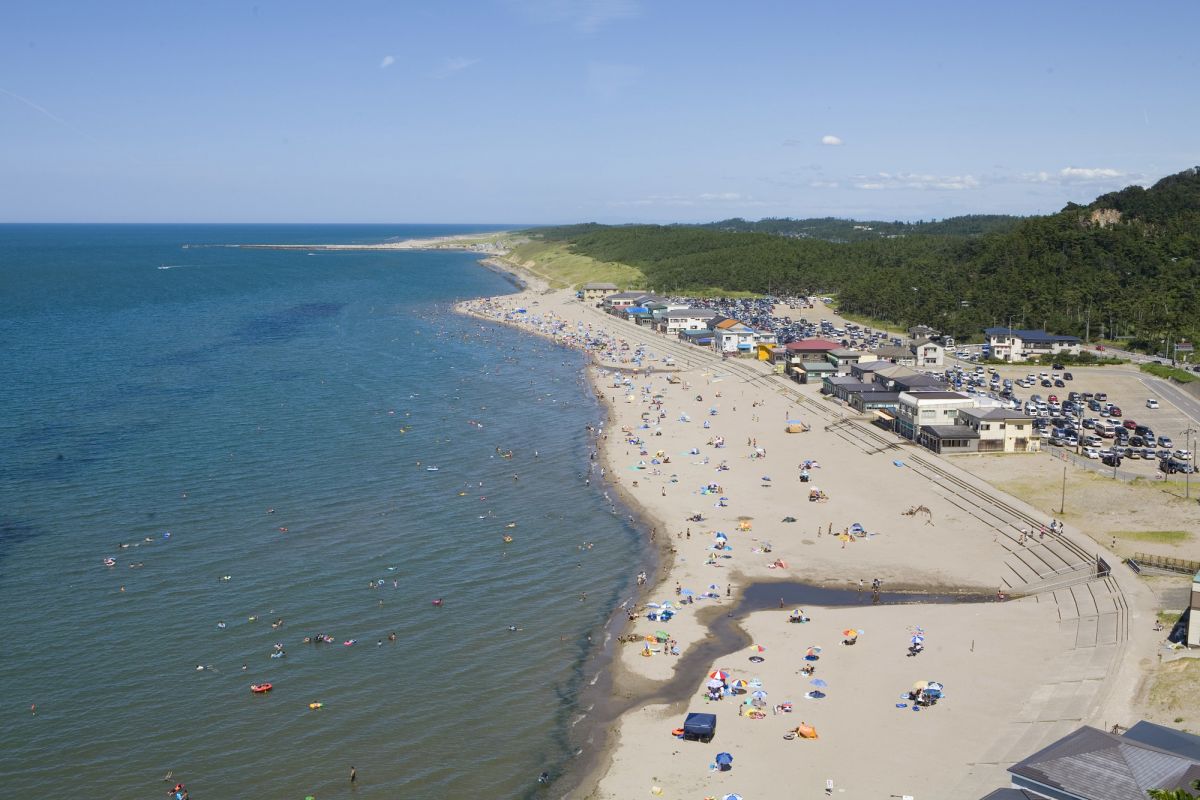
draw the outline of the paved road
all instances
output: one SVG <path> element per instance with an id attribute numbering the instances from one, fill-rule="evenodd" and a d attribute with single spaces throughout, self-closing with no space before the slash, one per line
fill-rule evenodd
<path id="1" fill-rule="evenodd" d="M 1148 388 L 1152 395 L 1169 402 L 1182 412 L 1189 420 L 1192 427 L 1200 426 L 1200 399 L 1166 380 L 1146 375 L 1139 377 L 1140 382 Z"/>

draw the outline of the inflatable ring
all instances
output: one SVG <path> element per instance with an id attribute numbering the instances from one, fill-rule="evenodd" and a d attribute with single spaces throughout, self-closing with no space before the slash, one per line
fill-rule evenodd
<path id="1" fill-rule="evenodd" d="M 796 733 L 790 732 L 783 735 L 783 739 L 788 740 L 794 740 L 796 737 Z"/>
<path id="2" fill-rule="evenodd" d="M 749 659 L 752 663 L 761 663 L 765 660 L 763 657 L 755 655 L 756 656 L 750 656 Z"/>
<path id="3" fill-rule="evenodd" d="M 682 736 L 685 732 L 683 728 L 677 728 L 672 731 L 672 735 L 677 737 Z"/>

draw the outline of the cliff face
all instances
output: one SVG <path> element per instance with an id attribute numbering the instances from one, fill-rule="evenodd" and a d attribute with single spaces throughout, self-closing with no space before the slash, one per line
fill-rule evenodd
<path id="1" fill-rule="evenodd" d="M 1089 221 L 1091 224 L 1102 228 L 1111 226 L 1120 222 L 1122 218 L 1122 213 L 1115 209 L 1105 208 L 1095 209 L 1089 214 Z"/>

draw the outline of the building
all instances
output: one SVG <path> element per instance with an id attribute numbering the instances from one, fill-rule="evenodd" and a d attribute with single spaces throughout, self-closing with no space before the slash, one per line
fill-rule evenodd
<path id="1" fill-rule="evenodd" d="M 904 346 L 884 345 L 876 348 L 873 352 L 877 359 L 885 361 L 889 361 L 894 364 L 902 366 L 916 366 L 916 358 L 910 347 Z"/>
<path id="2" fill-rule="evenodd" d="M 927 325 L 916 325 L 908 329 L 908 335 L 912 340 L 929 339 L 934 339 L 940 337 L 940 331 Z"/>
<path id="3" fill-rule="evenodd" d="M 804 384 L 820 384 L 826 376 L 833 376 L 836 372 L 835 367 L 827 361 L 806 361 L 797 366 L 793 364 L 791 371 L 793 378 L 798 382 Z"/>
<path id="4" fill-rule="evenodd" d="M 968 426 L 960 425 L 928 425 L 920 427 L 917 443 L 938 454 L 956 454 L 977 452 L 980 438 L 979 434 Z"/>
<path id="5" fill-rule="evenodd" d="M 913 441 L 919 441 L 921 429 L 928 426 L 958 426 L 958 410 L 974 407 L 974 400 L 965 394 L 949 391 L 914 391 L 900 393 L 898 400 L 896 431 L 900 435 Z"/>
<path id="6" fill-rule="evenodd" d="M 959 424 L 969 427 L 979 435 L 977 452 L 999 452 L 1014 453 L 1037 452 L 1040 448 L 1040 437 L 1033 425 L 1033 418 L 1019 412 L 995 407 L 962 409 L 958 411 Z"/>
<path id="7" fill-rule="evenodd" d="M 945 390 L 948 388 L 945 380 L 938 376 L 921 373 L 905 374 L 900 374 L 889 377 L 876 372 L 877 380 L 886 380 L 888 390 L 900 392 Z M 909 372 L 903 368 L 897 368 L 897 372 Z"/>
<path id="8" fill-rule="evenodd" d="M 724 319 L 712 326 L 713 345 L 717 352 L 727 354 L 749 353 L 754 350 L 756 332 L 749 326 L 734 319 Z"/>
<path id="9" fill-rule="evenodd" d="M 632 291 L 627 291 L 610 294 L 604 297 L 601 302 L 602 306 L 605 310 L 610 312 L 622 310 L 629 307 L 639 305 L 639 301 L 649 296 L 644 292 Z"/>
<path id="10" fill-rule="evenodd" d="M 836 375 L 831 373 L 823 378 L 821 392 L 836 399 L 848 402 L 849 398 L 849 392 L 856 391 L 865 392 L 884 391 L 883 387 L 871 382 L 864 382 L 850 375 Z"/>
<path id="11" fill-rule="evenodd" d="M 1200 646 L 1200 571 L 1194 575 L 1191 589 L 1187 638 L 1188 647 Z"/>
<path id="12" fill-rule="evenodd" d="M 708 329 L 711 322 L 719 316 L 718 312 L 708 309 L 688 308 L 668 309 L 662 316 L 662 321 L 661 331 L 671 335 L 678 335 L 680 331 Z"/>
<path id="13" fill-rule="evenodd" d="M 920 368 L 937 367 L 943 366 L 945 349 L 942 345 L 929 339 L 922 339 L 914 342 L 910 347 L 914 358 L 915 366 Z"/>
<path id="14" fill-rule="evenodd" d="M 847 391 L 848 405 L 853 409 L 861 414 L 873 414 L 886 422 L 889 429 L 894 421 L 898 410 L 900 393 L 896 392 L 860 390 Z"/>
<path id="15" fill-rule="evenodd" d="M 843 348 L 839 348 L 826 353 L 826 359 L 836 367 L 838 375 L 845 375 L 849 374 L 852 366 L 858 363 L 866 354 L 859 351 Z"/>
<path id="16" fill-rule="evenodd" d="M 580 295 L 585 302 L 599 302 L 612 295 L 617 293 L 620 289 L 615 284 L 600 282 L 584 283 L 580 290 Z"/>
<path id="17" fill-rule="evenodd" d="M 982 800 L 1146 800 L 1150 789 L 1191 789 L 1194 781 L 1200 778 L 1200 737 L 1141 720 L 1123 734 L 1111 733 L 1088 726 L 1082 727 L 1008 768 L 1012 788 L 999 789 L 985 796 Z"/>
<path id="18" fill-rule="evenodd" d="M 994 327 L 983 330 L 987 340 L 991 358 L 1012 362 L 1021 362 L 1040 355 L 1066 353 L 1077 356 L 1081 350 L 1081 341 L 1078 337 L 1049 334 L 1042 330 L 1030 330 L 1001 327 Z"/>

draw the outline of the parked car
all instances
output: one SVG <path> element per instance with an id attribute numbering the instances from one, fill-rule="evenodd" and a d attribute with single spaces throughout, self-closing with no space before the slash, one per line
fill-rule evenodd
<path id="1" fill-rule="evenodd" d="M 1098 449 L 1090 446 L 1083 449 L 1083 455 L 1090 459 L 1099 459 L 1100 455 Z"/>
<path id="2" fill-rule="evenodd" d="M 1137 424 L 1135 420 L 1131 419 L 1125 419 L 1122 424 L 1125 429 L 1132 430 L 1136 430 Z"/>
<path id="3" fill-rule="evenodd" d="M 1165 473 L 1171 474 L 1178 473 L 1190 474 L 1196 471 L 1194 466 L 1187 461 L 1169 457 L 1160 460 L 1159 465 L 1159 469 Z"/>
<path id="4" fill-rule="evenodd" d="M 1104 392 L 1098 392 L 1093 395 L 1096 400 L 1102 403 L 1107 401 L 1107 394 Z"/>
<path id="5" fill-rule="evenodd" d="M 1058 403 L 1058 396 L 1055 394 L 1050 394 L 1047 398 L 1047 403 Z"/>
<path id="6" fill-rule="evenodd" d="M 1158 446 L 1170 450 L 1173 446 L 1173 441 L 1170 437 L 1162 436 L 1158 436 Z"/>
<path id="7" fill-rule="evenodd" d="M 1066 386 L 1064 381 L 1060 378 L 1056 378 L 1053 382 L 1055 387 L 1061 388 Z"/>
<path id="8" fill-rule="evenodd" d="M 1064 372 L 1062 378 L 1066 381 L 1073 381 L 1073 376 L 1071 372 Z"/>
<path id="9" fill-rule="evenodd" d="M 1146 400 L 1146 407 L 1150 409 L 1159 409 L 1159 404 L 1156 398 L 1150 398 Z"/>
<path id="10" fill-rule="evenodd" d="M 1184 449 L 1176 449 L 1173 454 L 1175 458 L 1186 461 L 1190 461 L 1192 456 L 1191 451 Z"/>
<path id="11" fill-rule="evenodd" d="M 1118 406 L 1114 405 L 1110 405 L 1109 409 L 1108 409 L 1110 416 L 1117 417 L 1121 417 L 1123 413 L 1122 409 Z"/>
<path id="12" fill-rule="evenodd" d="M 1121 456 L 1115 453 L 1109 452 L 1101 457 L 1102 463 L 1106 465 L 1106 466 L 1119 467 L 1121 463 Z"/>
<path id="13" fill-rule="evenodd" d="M 1157 457 L 1155 451 L 1151 448 L 1142 448 L 1139 452 L 1142 459 L 1149 460 L 1153 460 Z"/>

